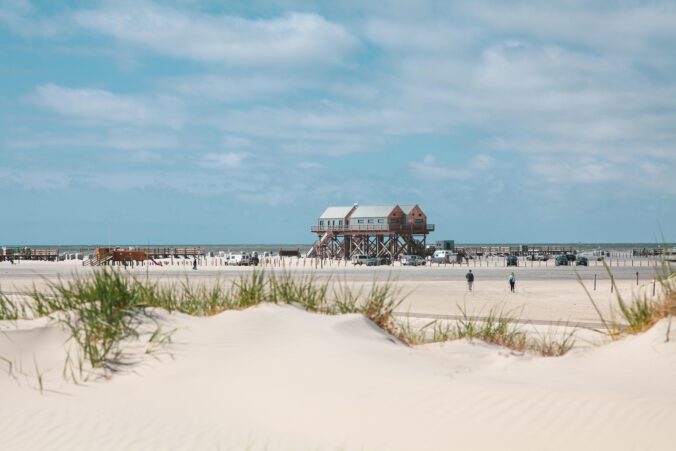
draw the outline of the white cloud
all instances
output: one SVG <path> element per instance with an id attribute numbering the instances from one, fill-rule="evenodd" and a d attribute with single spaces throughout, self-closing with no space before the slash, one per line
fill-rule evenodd
<path id="1" fill-rule="evenodd" d="M 357 46 L 357 40 L 340 25 L 330 22 L 317 14 L 291 13 L 276 18 L 252 20 L 234 16 L 218 16 L 202 14 L 158 5 L 148 1 L 110 3 L 102 8 L 78 11 L 73 17 L 77 24 L 91 31 L 109 35 L 122 42 L 140 46 L 168 56 L 228 64 L 266 65 L 284 63 L 335 63 Z"/>
<path id="2" fill-rule="evenodd" d="M 179 138 L 170 134 L 144 131 L 124 127 L 117 129 L 106 130 L 96 133 L 72 133 L 68 134 L 58 133 L 21 134 L 5 142 L 8 147 L 20 149 L 48 149 L 57 147 L 118 149 L 123 150 L 139 151 L 153 149 L 165 149 L 176 148 L 181 145 Z"/>
<path id="3" fill-rule="evenodd" d="M 109 91 L 98 89 L 77 89 L 62 87 L 51 83 L 44 85 L 38 86 L 32 94 L 27 97 L 27 101 L 60 114 L 87 120 L 118 123 L 167 125 L 173 127 L 179 127 L 183 121 L 182 115 L 177 111 L 177 105 L 173 99 L 165 98 L 156 98 L 152 99 L 136 96 L 116 94 Z"/>
<path id="4" fill-rule="evenodd" d="M 29 0 L 0 0 L 0 24 L 3 24 L 13 32 L 20 35 L 28 37 L 52 37 L 69 32 L 69 19 L 66 17 L 53 18 L 49 17 L 36 17 L 38 13 Z"/>
<path id="5" fill-rule="evenodd" d="M 578 45 L 587 48 L 603 49 L 622 53 L 627 52 L 635 55 L 654 46 L 654 38 L 676 38 L 676 6 L 671 2 L 640 2 L 624 4 L 580 1 L 560 3 L 550 2 L 523 3 L 515 5 L 497 1 L 484 1 L 470 3 L 466 10 L 476 18 L 496 31 L 516 33 L 537 39 Z"/>
<path id="6" fill-rule="evenodd" d="M 271 74 L 249 74 L 240 76 L 206 75 L 198 75 L 169 78 L 162 81 L 162 86 L 166 89 L 185 97 L 191 101 L 199 103 L 210 102 L 224 102 L 228 103 L 260 101 L 285 94 L 301 85 L 300 81 L 287 77 L 282 77 Z"/>
<path id="7" fill-rule="evenodd" d="M 540 180 L 546 183 L 567 185 L 578 184 L 594 184 L 616 180 L 620 180 L 624 178 L 626 174 L 622 167 L 609 162 L 587 157 L 556 159 L 550 158 L 535 158 L 530 164 L 530 169 L 531 173 Z"/>
<path id="8" fill-rule="evenodd" d="M 214 169 L 225 169 L 229 170 L 234 169 L 238 169 L 242 167 L 244 161 L 250 156 L 248 153 L 234 152 L 227 152 L 225 153 L 211 153 L 204 156 L 203 163 L 203 167 Z"/>

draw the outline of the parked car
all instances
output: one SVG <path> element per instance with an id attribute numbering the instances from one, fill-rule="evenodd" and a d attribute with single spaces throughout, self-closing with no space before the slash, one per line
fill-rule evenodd
<path id="1" fill-rule="evenodd" d="M 530 255 L 529 255 L 525 258 L 529 261 L 547 261 L 549 258 L 550 257 L 545 254 L 532 254 Z"/>
<path id="2" fill-rule="evenodd" d="M 448 263 L 457 262 L 458 254 L 452 251 L 448 250 L 436 250 L 430 259 L 431 263 Z"/>
<path id="3" fill-rule="evenodd" d="M 375 265 L 375 258 L 367 255 L 353 255 L 351 260 L 353 265 L 363 265 L 370 266 Z"/>
<path id="4" fill-rule="evenodd" d="M 376 264 L 379 265 L 391 265 L 392 263 L 390 256 L 386 255 L 384 256 L 376 257 Z"/>
<path id="5" fill-rule="evenodd" d="M 427 261 L 423 258 L 419 256 L 415 255 L 403 255 L 400 260 L 402 265 L 405 266 L 416 266 L 425 265 Z"/>
<path id="6" fill-rule="evenodd" d="M 588 258 L 583 256 L 578 256 L 576 260 L 576 266 L 588 266 Z"/>
<path id="7" fill-rule="evenodd" d="M 518 266 L 518 257 L 514 255 L 510 255 L 506 257 L 506 266 Z"/>
<path id="8" fill-rule="evenodd" d="M 556 257 L 555 262 L 555 266 L 565 266 L 569 265 L 569 261 L 566 255 L 560 255 Z"/>
<path id="9" fill-rule="evenodd" d="M 576 261 L 576 255 L 574 254 L 565 254 L 565 256 L 568 260 L 569 262 L 572 261 Z"/>
<path id="10" fill-rule="evenodd" d="M 228 256 L 227 263 L 229 265 L 243 266 L 247 266 L 251 264 L 251 259 L 250 255 L 246 252 L 240 253 L 233 253 Z"/>

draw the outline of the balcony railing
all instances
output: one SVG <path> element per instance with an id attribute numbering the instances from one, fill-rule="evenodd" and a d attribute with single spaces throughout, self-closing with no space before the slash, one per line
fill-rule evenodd
<path id="1" fill-rule="evenodd" d="M 356 225 L 326 226 L 311 226 L 311 232 L 315 233 L 326 232 L 330 231 L 335 233 L 358 232 L 370 231 L 393 232 L 420 233 L 427 233 L 435 230 L 435 224 L 354 224 Z"/>

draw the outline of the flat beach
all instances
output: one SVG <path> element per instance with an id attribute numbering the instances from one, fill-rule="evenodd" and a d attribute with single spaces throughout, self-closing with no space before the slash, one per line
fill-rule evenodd
<path id="1" fill-rule="evenodd" d="M 357 287 L 388 279 L 407 295 L 396 312 L 399 319 L 426 323 L 432 318 L 453 319 L 463 310 L 479 317 L 494 308 L 512 311 L 528 327 L 581 327 L 579 345 L 562 357 L 540 357 L 477 341 L 461 340 L 415 346 L 406 345 L 377 327 L 362 315 L 319 315 L 291 305 L 265 304 L 203 318 L 157 311 L 156 321 L 172 332 L 170 344 L 151 352 L 135 343 L 126 348 L 132 363 L 105 377 L 75 383 L 67 376 L 68 333 L 48 318 L 0 322 L 0 389 L 4 396 L 0 409 L 0 431 L 5 449 L 103 449 L 400 450 L 491 449 L 524 450 L 673 449 L 672 425 L 676 422 L 676 345 L 664 337 L 676 335 L 676 326 L 664 319 L 646 333 L 611 342 L 593 330 L 600 321 L 576 276 L 575 269 L 602 309 L 611 310 L 610 280 L 601 266 L 585 268 L 540 266 L 508 268 L 494 266 L 360 267 L 335 263 L 317 267 L 291 260 L 257 270 L 281 271 Z M 18 296 L 32 286 L 43 290 L 48 282 L 93 272 L 79 261 L 0 263 L 0 286 L 8 296 Z M 178 283 L 213 284 L 218 280 L 227 283 L 252 272 L 253 268 L 219 266 L 215 259 L 192 271 L 189 265 L 140 266 L 119 270 L 165 284 Z M 619 266 L 612 269 L 618 289 L 627 297 L 642 291 L 651 295 L 652 268 Z M 469 268 L 476 274 L 474 291 L 468 293 L 464 277 Z M 510 294 L 506 278 L 513 270 L 517 277 L 517 293 Z M 597 290 L 593 290 L 593 274 L 597 274 Z"/>
<path id="2" fill-rule="evenodd" d="M 428 266 L 410 267 L 402 266 L 398 263 L 374 267 L 356 266 L 344 261 L 325 261 L 320 263 L 312 259 L 285 258 L 283 262 L 276 258 L 255 268 L 223 265 L 219 257 L 208 257 L 200 261 L 197 271 L 191 269 L 192 259 L 162 260 L 163 265 L 126 266 L 120 270 L 136 276 L 168 284 L 186 282 L 209 285 L 218 281 L 230 283 L 255 271 L 274 272 L 288 272 L 298 278 L 312 276 L 320 280 L 329 280 L 336 289 L 342 284 L 367 289 L 372 283 L 389 281 L 401 290 L 404 300 L 397 310 L 398 314 L 431 318 L 441 315 L 459 315 L 462 309 L 477 316 L 493 309 L 517 312 L 520 319 L 541 322 L 599 325 L 599 318 L 581 284 L 585 286 L 604 313 L 610 314 L 609 306 L 615 303 L 615 291 L 611 292 L 611 279 L 601 262 L 594 261 L 588 266 L 554 266 L 553 262 L 521 262 L 519 267 L 505 267 L 503 257 L 465 264 L 433 264 Z M 32 288 L 44 289 L 48 281 L 67 280 L 76 275 L 86 275 L 93 271 L 92 267 L 82 265 L 82 260 L 57 262 L 23 261 L 14 265 L 7 262 L 0 262 L 0 286 L 4 292 L 16 294 Z M 655 260 L 622 259 L 611 261 L 610 268 L 620 294 L 629 300 L 633 294 L 646 293 L 652 297 L 652 284 L 655 277 Z M 473 292 L 468 291 L 465 275 L 470 269 L 476 277 Z M 510 293 L 508 279 L 511 272 L 515 273 L 517 280 L 515 293 Z"/>

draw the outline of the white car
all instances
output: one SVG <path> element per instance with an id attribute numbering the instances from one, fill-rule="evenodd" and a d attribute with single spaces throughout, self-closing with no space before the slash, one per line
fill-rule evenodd
<path id="1" fill-rule="evenodd" d="M 352 264 L 355 265 L 360 265 L 373 266 L 377 265 L 378 261 L 375 257 L 371 256 L 363 255 L 354 255 L 352 258 Z"/>
<path id="2" fill-rule="evenodd" d="M 240 253 L 233 253 L 228 256 L 227 263 L 228 265 L 247 266 L 251 264 L 251 259 L 250 255 L 246 252 Z"/>
<path id="3" fill-rule="evenodd" d="M 400 260 L 402 265 L 405 266 L 416 266 L 425 265 L 427 261 L 423 258 L 419 256 L 415 255 L 403 255 Z"/>
<path id="4" fill-rule="evenodd" d="M 431 259 L 431 263 L 449 263 L 456 262 L 458 254 L 452 251 L 448 250 L 436 250 L 433 255 Z"/>

